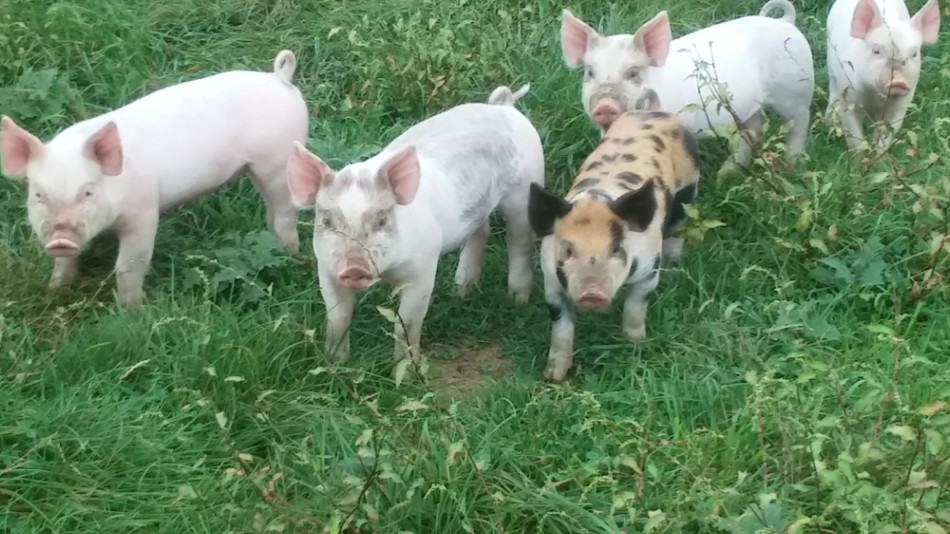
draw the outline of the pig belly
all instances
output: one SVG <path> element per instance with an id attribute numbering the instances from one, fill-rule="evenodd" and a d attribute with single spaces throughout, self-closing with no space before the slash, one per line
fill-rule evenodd
<path id="1" fill-rule="evenodd" d="M 175 208 L 205 195 L 212 193 L 236 177 L 243 169 L 243 165 L 233 165 L 207 171 L 203 174 L 185 170 L 159 177 L 159 197 L 160 207 L 163 211 Z"/>

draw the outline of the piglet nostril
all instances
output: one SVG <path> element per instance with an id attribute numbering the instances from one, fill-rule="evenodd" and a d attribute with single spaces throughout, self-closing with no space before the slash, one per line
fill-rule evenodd
<path id="1" fill-rule="evenodd" d="M 610 126 L 616 118 L 620 115 L 621 111 L 619 103 L 614 100 L 609 98 L 600 101 L 594 108 L 592 112 L 592 117 L 595 122 L 602 127 L 606 128 Z"/>

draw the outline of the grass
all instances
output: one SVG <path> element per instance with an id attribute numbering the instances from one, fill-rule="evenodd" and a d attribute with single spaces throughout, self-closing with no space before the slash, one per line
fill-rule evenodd
<path id="1" fill-rule="evenodd" d="M 808 162 L 792 169 L 760 159 L 748 177 L 716 179 L 724 146 L 705 141 L 702 198 L 685 264 L 665 273 L 648 318 L 649 343 L 634 347 L 622 338 L 618 305 L 607 315 L 583 315 L 578 325 L 576 379 L 562 386 L 540 381 L 550 331 L 538 275 L 530 306 L 517 308 L 506 299 L 504 240 L 495 228 L 480 289 L 466 301 L 455 296 L 451 281 L 456 255 L 444 258 L 422 339 L 433 360 L 499 353 L 512 369 L 499 380 L 485 380 L 485 391 L 451 400 L 435 381 L 394 384 L 388 324 L 375 308 L 391 304 L 386 288 L 362 296 L 354 325 L 352 362 L 339 366 L 322 355 L 323 310 L 310 256 L 292 258 L 280 253 L 264 229 L 262 203 L 247 180 L 170 214 L 162 222 L 144 310 L 128 312 L 112 304 L 114 242 L 105 237 L 86 256 L 81 284 L 59 294 L 44 291 L 51 264 L 29 232 L 22 187 L 0 181 L 0 492 L 0 532 L 740 532 L 945 532 L 950 529 L 948 434 L 950 430 L 950 301 L 942 276 L 946 276 L 947 155 L 950 151 L 950 35 L 926 52 L 922 80 L 902 138 L 889 157 L 862 167 L 845 156 L 844 141 L 825 118 L 824 0 L 800 0 L 799 22 L 814 48 L 819 80 Z M 268 69 L 278 49 L 293 48 L 301 61 L 296 79 L 313 111 L 310 146 L 336 166 L 377 151 L 411 123 L 460 102 L 485 99 L 496 85 L 533 84 L 520 105 L 543 135 L 551 187 L 562 192 L 598 137 L 579 107 L 580 79 L 562 65 L 558 39 L 560 8 L 568 7 L 603 30 L 630 31 L 661 8 L 670 10 L 675 35 L 759 9 L 753 0 L 515 2 L 234 0 L 6 1 L 0 7 L 0 109 L 46 139 L 63 127 L 175 82 L 231 68 Z M 308 240 L 311 224 L 302 216 L 301 229 Z M 915 173 L 932 153 L 934 166 Z"/>

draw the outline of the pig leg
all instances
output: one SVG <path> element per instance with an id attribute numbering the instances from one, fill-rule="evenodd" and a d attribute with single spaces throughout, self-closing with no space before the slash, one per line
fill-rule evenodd
<path id="1" fill-rule="evenodd" d="M 750 164 L 753 152 L 755 151 L 761 142 L 762 135 L 765 119 L 764 113 L 760 109 L 746 120 L 741 126 L 739 146 L 735 158 L 738 165 L 742 167 L 746 167 Z"/>
<path id="2" fill-rule="evenodd" d="M 888 150 L 893 143 L 897 132 L 901 129 L 906 113 L 908 107 L 913 97 L 913 91 L 904 97 L 887 101 L 883 111 L 883 121 L 876 126 L 874 146 L 879 150 L 884 151 Z"/>
<path id="3" fill-rule="evenodd" d="M 542 241 L 542 270 L 544 277 L 545 299 L 548 305 L 552 323 L 550 344 L 547 363 L 543 375 L 545 379 L 557 382 L 563 381 L 573 364 L 573 347 L 575 324 L 575 309 L 563 298 L 563 290 L 557 276 L 553 258 L 553 239 L 549 237 Z"/>
<path id="4" fill-rule="evenodd" d="M 157 210 L 150 213 L 138 214 L 135 222 L 121 228 L 118 233 L 119 249 L 115 269 L 117 285 L 117 291 L 120 302 L 125 306 L 131 308 L 141 307 L 144 299 L 143 285 L 146 274 L 149 268 L 152 257 L 159 216 Z"/>
<path id="5" fill-rule="evenodd" d="M 860 107 L 848 96 L 853 96 L 853 89 L 840 89 L 833 76 L 830 83 L 830 93 L 828 111 L 837 115 L 840 121 L 849 150 L 857 152 L 863 149 L 864 138 L 862 117 Z"/>
<path id="6" fill-rule="evenodd" d="M 408 356 L 418 358 L 421 354 L 420 346 L 422 325 L 428 309 L 435 280 L 437 262 L 437 258 L 417 271 L 418 273 L 404 288 L 401 294 L 397 321 L 394 327 L 395 344 L 394 349 L 394 358 L 398 361 Z"/>
<path id="7" fill-rule="evenodd" d="M 515 195 L 504 200 L 501 207 L 507 223 L 506 236 L 509 262 L 508 279 L 508 290 L 516 304 L 526 304 L 530 298 L 532 282 L 532 263 L 535 236 L 529 222 L 526 207 L 527 203 L 526 198 Z"/>
<path id="8" fill-rule="evenodd" d="M 489 221 L 485 222 L 468 240 L 461 251 L 459 262 L 455 276 L 459 296 L 466 297 L 477 283 L 481 275 L 484 252 L 487 244 L 490 228 Z"/>
<path id="9" fill-rule="evenodd" d="M 318 275 L 321 292 L 324 301 L 327 318 L 325 337 L 325 353 L 329 356 L 334 356 L 341 361 L 347 361 L 350 357 L 350 334 L 349 330 L 354 310 L 356 291 L 342 286 L 336 283 L 334 275 L 318 267 Z"/>
<path id="10" fill-rule="evenodd" d="M 647 298 L 657 287 L 659 279 L 659 271 L 654 271 L 649 277 L 634 284 L 624 304 L 623 321 L 623 327 L 625 335 L 634 342 L 643 341 L 646 337 L 645 321 L 648 307 Z"/>
<path id="11" fill-rule="evenodd" d="M 286 167 L 282 165 L 276 165 L 268 166 L 256 164 L 251 164 L 251 171 L 255 185 L 263 197 L 265 203 L 268 228 L 276 235 L 290 254 L 299 254 L 299 239 L 297 229 L 298 212 L 291 199 L 290 192 L 286 182 Z"/>
<path id="12" fill-rule="evenodd" d="M 49 289 L 55 289 L 71 284 L 77 278 L 79 267 L 79 256 L 74 257 L 58 257 L 54 259 L 54 265 L 52 274 L 49 283 Z"/>

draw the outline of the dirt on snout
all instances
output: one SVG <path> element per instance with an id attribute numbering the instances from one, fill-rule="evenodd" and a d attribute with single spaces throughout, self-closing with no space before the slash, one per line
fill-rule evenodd
<path id="1" fill-rule="evenodd" d="M 461 349 L 453 359 L 429 358 L 430 372 L 430 385 L 440 397 L 459 400 L 481 396 L 492 381 L 499 381 L 512 372 L 514 365 L 512 361 L 502 355 L 500 347 L 494 345 Z"/>

